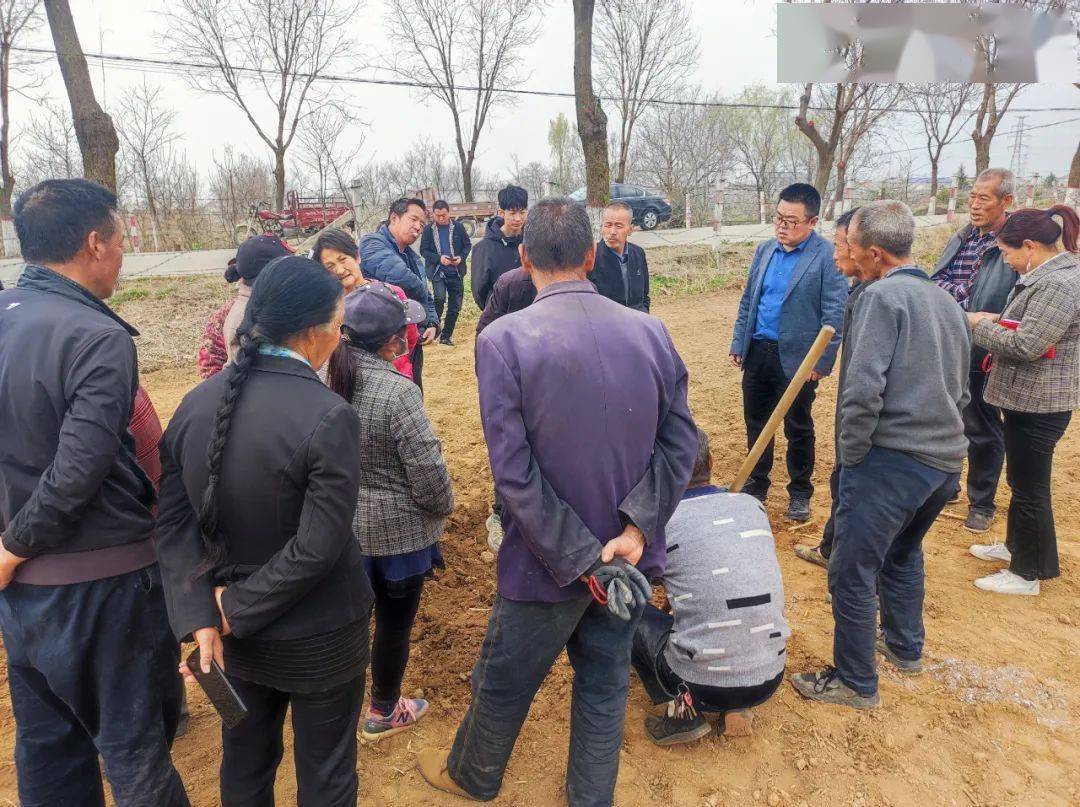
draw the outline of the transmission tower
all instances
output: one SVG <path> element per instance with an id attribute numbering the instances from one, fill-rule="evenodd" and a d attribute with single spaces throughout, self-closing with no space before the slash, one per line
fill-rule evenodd
<path id="1" fill-rule="evenodd" d="M 1024 177 L 1025 160 L 1027 148 L 1025 126 L 1026 116 L 1019 116 L 1017 126 L 1015 131 L 1010 165 L 1010 169 L 1017 178 Z"/>

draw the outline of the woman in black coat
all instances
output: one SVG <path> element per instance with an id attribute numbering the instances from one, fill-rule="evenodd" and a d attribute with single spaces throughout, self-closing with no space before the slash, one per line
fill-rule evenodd
<path id="1" fill-rule="evenodd" d="M 339 281 L 310 259 L 290 255 L 273 261 L 260 274 L 238 333 L 240 349 L 236 362 L 188 393 L 174 416 L 161 442 L 163 471 L 158 528 L 158 549 L 172 625 L 178 638 L 198 641 L 203 671 L 209 671 L 211 656 L 218 661 L 250 712 L 234 729 L 224 728 L 220 799 L 224 805 L 272 805 L 276 767 L 283 753 L 282 728 L 287 708 L 291 705 L 299 805 L 354 805 L 357 791 L 356 734 L 363 697 L 372 593 L 352 531 L 359 481 L 358 452 L 341 449 L 359 442 L 359 422 L 351 406 L 319 381 L 317 374 L 339 342 L 344 296 Z"/>

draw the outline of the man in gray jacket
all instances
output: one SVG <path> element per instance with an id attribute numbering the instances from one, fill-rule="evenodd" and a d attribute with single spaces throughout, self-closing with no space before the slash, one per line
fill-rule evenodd
<path id="1" fill-rule="evenodd" d="M 1007 210 L 1014 200 L 1015 176 L 1007 169 L 989 168 L 980 173 L 972 187 L 969 198 L 970 223 L 959 230 L 950 240 L 936 266 L 932 279 L 954 297 L 963 309 L 970 312 L 1001 313 L 1019 277 L 1005 262 L 996 242 L 996 235 L 1007 218 Z M 977 346 L 972 348 L 970 374 L 971 399 L 964 412 L 965 434 L 969 441 L 967 487 L 969 510 L 965 526 L 970 532 L 983 533 L 989 531 L 996 510 L 995 497 L 1003 466 L 1005 452 L 1002 414 L 998 408 L 987 403 L 982 396 L 988 374 L 981 368 L 987 352 Z"/>
<path id="2" fill-rule="evenodd" d="M 914 220 L 908 207 L 898 201 L 878 201 L 860 208 L 849 228 L 850 256 L 860 265 L 865 280 L 872 281 L 856 304 L 848 338 L 849 352 L 841 394 L 838 461 L 841 466 L 835 544 L 828 567 L 834 618 L 834 667 L 793 676 L 794 688 L 810 699 L 868 709 L 880 703 L 874 650 L 877 633 L 875 595 L 879 596 L 883 637 L 876 649 L 904 674 L 919 674 L 924 637 L 922 610 L 924 595 L 922 540 L 957 486 L 967 448 L 962 413 L 967 403 L 970 337 L 962 309 L 913 262 L 910 253 L 914 237 Z"/>

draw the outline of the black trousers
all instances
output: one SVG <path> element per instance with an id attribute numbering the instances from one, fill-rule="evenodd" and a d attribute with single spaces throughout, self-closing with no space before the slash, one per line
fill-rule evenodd
<path id="1" fill-rule="evenodd" d="M 310 694 L 288 693 L 230 676 L 230 680 L 249 710 L 248 716 L 233 729 L 222 728 L 223 751 L 220 772 L 221 803 L 225 807 L 273 807 L 276 772 L 283 755 L 282 730 L 287 709 L 291 706 L 294 754 L 297 784 L 297 806 L 306 807 L 355 807 L 358 792 L 357 759 L 357 731 L 364 694 L 364 678 L 363 673 L 351 682 L 324 692 Z"/>
<path id="2" fill-rule="evenodd" d="M 1007 458 L 1007 481 L 1012 491 L 1008 514 L 1006 546 L 1012 554 L 1010 570 L 1028 580 L 1056 578 L 1060 573 L 1051 492 L 1051 475 L 1054 449 L 1066 430 L 1071 419 L 1072 412 L 1040 414 L 1003 410 L 1004 420 L 1005 449 Z"/>
<path id="3" fill-rule="evenodd" d="M 418 341 L 415 346 L 410 356 L 413 369 L 413 380 L 423 394 L 422 376 L 423 364 L 423 347 L 421 341 Z M 423 329 L 421 325 L 420 328 L 420 339 L 423 340 Z"/>
<path id="4" fill-rule="evenodd" d="M 790 382 L 781 365 L 778 344 L 771 341 L 753 340 L 744 361 L 742 381 L 744 412 L 749 448 L 754 444 Z M 788 442 L 786 461 L 790 480 L 788 490 L 790 497 L 810 498 L 813 492 L 812 475 L 815 462 L 815 436 L 812 408 L 818 382 L 808 382 L 799 393 L 784 420 L 784 429 Z M 744 488 L 744 492 L 764 497 L 771 484 L 770 475 L 774 458 L 774 441 L 771 441 L 752 472 Z"/>
<path id="5" fill-rule="evenodd" d="M 0 594 L 0 625 L 8 661 L 7 673 L 15 722 L 15 761 L 20 805 L 27 807 L 103 807 L 105 803 L 101 774 L 102 766 L 119 807 L 180 807 L 189 804 L 180 778 L 171 761 L 170 749 L 178 725 L 183 687 L 178 671 L 179 647 L 169 627 L 160 572 L 156 564 L 141 570 L 91 582 L 54 586 L 13 583 Z"/>
<path id="6" fill-rule="evenodd" d="M 441 273 L 431 278 L 435 307 L 438 318 L 442 323 L 444 307 L 448 304 L 445 321 L 442 326 L 441 339 L 451 340 L 462 305 L 464 294 L 464 279 L 457 275 L 447 276 Z"/>
<path id="7" fill-rule="evenodd" d="M 372 688 L 371 705 L 384 713 L 391 712 L 401 695 L 401 685 L 408 662 L 410 649 L 410 634 L 415 619 L 424 585 L 424 576 L 420 575 L 400 581 L 386 581 L 377 575 L 371 582 L 375 595 L 374 615 L 375 627 L 371 659 L 371 674 Z"/>
<path id="8" fill-rule="evenodd" d="M 829 479 L 831 502 L 830 515 L 823 529 L 822 538 L 818 549 L 827 560 L 832 550 L 835 536 L 835 522 L 839 501 L 839 490 L 841 466 L 835 464 Z"/>
<path id="9" fill-rule="evenodd" d="M 970 509 L 992 517 L 995 512 L 995 498 L 1005 458 L 1005 447 L 1002 415 L 998 407 L 988 404 L 983 397 L 988 375 L 980 370 L 970 372 L 970 385 L 971 399 L 963 413 L 965 436 L 969 439 L 968 460 L 967 493 Z"/>
<path id="10" fill-rule="evenodd" d="M 756 686 L 722 687 L 698 684 L 683 679 L 671 670 L 664 654 L 675 619 L 648 603 L 635 632 L 631 654 L 631 663 L 652 702 L 658 704 L 673 700 L 684 687 L 689 692 L 697 710 L 702 712 L 719 713 L 752 708 L 765 702 L 773 695 L 783 681 L 783 670 L 774 678 Z"/>

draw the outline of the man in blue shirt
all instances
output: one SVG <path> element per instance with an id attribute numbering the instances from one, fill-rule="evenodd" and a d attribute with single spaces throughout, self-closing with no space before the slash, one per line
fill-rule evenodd
<path id="1" fill-rule="evenodd" d="M 843 308 L 847 293 L 847 281 L 836 269 L 830 245 L 815 231 L 820 207 L 820 195 L 812 185 L 797 182 L 781 191 L 774 219 L 776 237 L 757 247 L 742 297 L 730 352 L 733 365 L 743 370 L 744 417 L 749 445 L 753 445 L 821 328 L 829 324 L 837 330 L 835 336 L 786 416 L 784 426 L 788 442 L 787 465 L 790 480 L 788 518 L 801 522 L 809 521 L 815 451 L 815 438 L 812 408 L 818 380 L 831 372 L 839 343 Z M 769 489 L 774 445 L 770 442 L 743 490 L 765 502 Z"/>
<path id="2" fill-rule="evenodd" d="M 434 203 L 432 211 L 433 224 L 425 228 L 420 244 L 420 252 L 425 262 L 425 271 L 432 288 L 436 313 L 440 320 L 447 302 L 446 316 L 439 339 L 441 345 L 453 346 L 452 338 L 463 301 L 464 291 L 464 280 L 467 269 L 466 262 L 472 247 L 471 240 L 460 222 L 451 218 L 449 204 L 442 198 Z"/>

